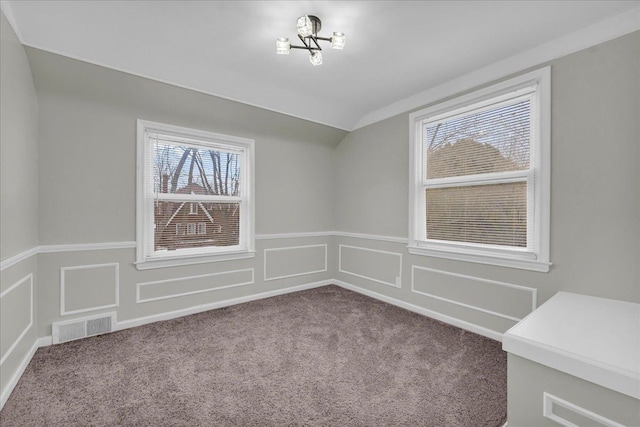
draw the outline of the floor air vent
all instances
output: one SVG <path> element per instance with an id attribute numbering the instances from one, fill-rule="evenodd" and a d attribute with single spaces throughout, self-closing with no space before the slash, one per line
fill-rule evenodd
<path id="1" fill-rule="evenodd" d="M 92 317 L 76 319 L 70 321 L 54 323 L 52 326 L 52 335 L 54 344 L 66 342 L 113 331 L 115 323 L 115 313 L 109 313 Z"/>

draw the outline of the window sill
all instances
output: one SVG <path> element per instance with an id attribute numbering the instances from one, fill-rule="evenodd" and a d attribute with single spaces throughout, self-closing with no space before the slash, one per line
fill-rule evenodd
<path id="1" fill-rule="evenodd" d="M 255 258 L 255 251 L 241 251 L 243 252 L 238 252 L 213 255 L 187 257 L 175 258 L 162 258 L 148 259 L 142 262 L 135 263 L 136 269 L 141 270 L 182 266 L 189 265 L 216 262 Z"/>
<path id="2" fill-rule="evenodd" d="M 410 254 L 462 261 L 492 265 L 541 272 L 548 272 L 552 263 L 529 259 L 522 259 L 510 257 L 503 257 L 492 255 L 483 255 L 475 253 L 466 253 L 462 251 L 447 251 L 428 248 L 412 245 L 408 245 L 408 251 Z"/>

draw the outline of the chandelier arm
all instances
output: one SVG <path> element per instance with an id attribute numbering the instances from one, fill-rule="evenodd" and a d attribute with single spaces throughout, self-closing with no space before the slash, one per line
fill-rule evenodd
<path id="1" fill-rule="evenodd" d="M 315 39 L 318 40 L 326 41 L 330 42 L 332 41 L 331 38 L 323 37 L 316 36 Z"/>
<path id="2" fill-rule="evenodd" d="M 298 34 L 298 38 L 302 41 L 303 45 L 308 49 L 312 48 L 311 47 L 311 45 L 307 42 L 306 38 Z"/>
<path id="3" fill-rule="evenodd" d="M 317 48 L 317 50 L 322 50 L 322 49 L 318 43 L 317 38 L 315 35 L 312 35 L 307 38 L 309 38 L 313 41 Z"/>
<path id="4" fill-rule="evenodd" d="M 293 49 L 302 49 L 310 51 L 320 51 L 321 49 L 314 47 L 300 46 L 290 45 L 290 48 Z"/>

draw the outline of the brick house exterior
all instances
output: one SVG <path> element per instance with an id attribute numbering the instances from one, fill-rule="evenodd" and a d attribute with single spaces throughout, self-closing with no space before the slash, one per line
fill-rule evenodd
<path id="1" fill-rule="evenodd" d="M 239 238 L 239 208 L 238 204 L 202 202 L 184 202 L 160 201 L 155 203 L 154 209 L 155 227 L 155 250 L 173 250 L 177 249 L 210 246 L 228 246 L 238 244 Z M 177 190 L 175 194 L 206 194 L 205 189 L 198 184 L 192 183 Z"/>

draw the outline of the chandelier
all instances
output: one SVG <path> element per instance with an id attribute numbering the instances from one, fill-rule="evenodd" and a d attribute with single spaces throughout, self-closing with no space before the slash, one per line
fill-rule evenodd
<path id="1" fill-rule="evenodd" d="M 297 27 L 298 37 L 304 45 L 302 46 L 291 45 L 288 38 L 279 38 L 276 40 L 277 54 L 288 55 L 291 49 L 306 49 L 309 53 L 309 60 L 313 66 L 321 65 L 323 61 L 322 54 L 322 49 L 318 41 L 326 41 L 330 42 L 333 49 L 343 49 L 345 42 L 345 34 L 340 32 L 333 32 L 333 36 L 329 38 L 317 36 L 321 26 L 321 21 L 318 17 L 311 15 L 305 15 L 297 19 Z"/>

